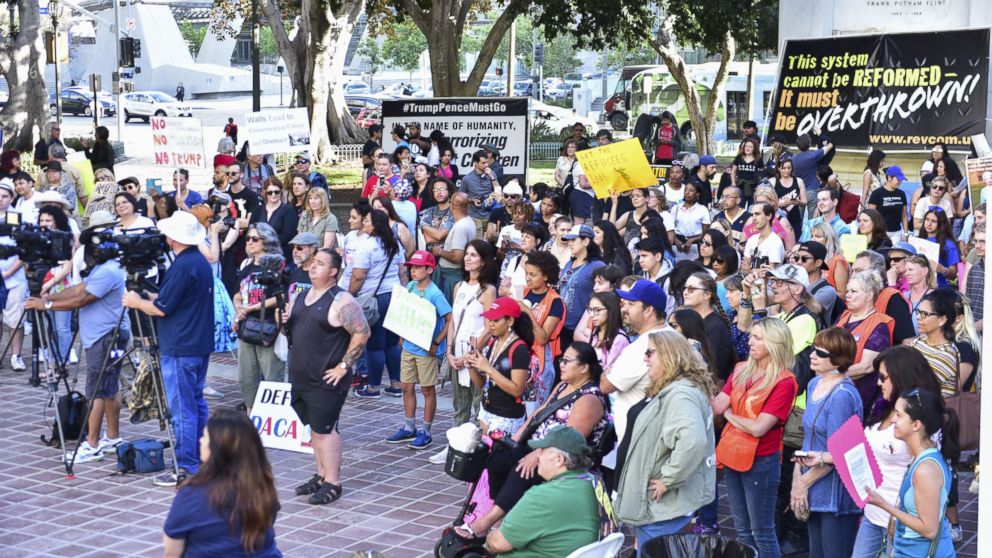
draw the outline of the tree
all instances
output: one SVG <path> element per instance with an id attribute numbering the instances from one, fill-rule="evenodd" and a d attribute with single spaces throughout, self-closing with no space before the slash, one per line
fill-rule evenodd
<path id="1" fill-rule="evenodd" d="M 7 5 L 14 5 L 18 22 L 8 22 L 12 26 L 4 30 L 4 38 L 0 44 L 0 72 L 6 80 L 9 91 L 8 101 L 0 112 L 5 141 L 3 150 L 29 151 L 33 148 L 35 128 L 41 137 L 48 137 L 49 123 L 48 93 L 44 78 L 45 47 L 43 41 L 37 0 L 7 0 Z"/>
<path id="2" fill-rule="evenodd" d="M 356 143 L 367 136 L 347 110 L 342 87 L 338 87 L 342 77 L 347 50 L 356 23 L 365 5 L 365 0 L 258 0 L 261 13 L 272 32 L 278 53 L 283 60 L 294 91 L 290 106 L 305 106 L 308 110 L 311 127 L 311 148 L 318 162 L 328 162 L 332 158 L 331 141 L 338 143 Z M 238 32 L 230 26 L 235 14 L 245 17 L 250 15 L 250 0 L 218 0 L 213 7 L 211 28 L 215 33 L 232 35 Z M 292 40 L 286 22 L 298 21 L 298 27 Z"/>
<path id="3" fill-rule="evenodd" d="M 385 60 L 382 49 L 374 36 L 368 34 L 361 40 L 356 54 L 366 59 L 370 80 L 369 86 L 374 88 L 374 76 L 385 65 Z"/>
<path id="4" fill-rule="evenodd" d="M 402 20 L 409 17 L 428 41 L 433 85 L 436 96 L 470 96 L 476 94 L 480 84 L 494 58 L 500 43 L 517 17 L 530 12 L 535 24 L 544 28 L 549 38 L 568 33 L 576 37 L 577 46 L 596 45 L 614 45 L 623 40 L 636 38 L 653 21 L 650 3 L 636 0 L 509 0 L 498 6 L 489 0 L 370 0 L 370 23 L 380 26 L 392 18 Z M 460 71 L 463 41 L 467 25 L 484 13 L 502 8 L 485 37 L 475 63 L 463 81 Z"/>
<path id="5" fill-rule="evenodd" d="M 607 63 L 604 69 L 601 56 L 597 63 L 597 68 L 602 71 L 606 72 L 614 70 L 622 70 L 622 67 L 636 65 L 650 65 L 655 63 L 657 55 L 653 49 L 648 45 L 643 42 L 639 44 L 629 45 L 624 44 L 614 49 L 610 49 L 607 55 Z"/>
<path id="6" fill-rule="evenodd" d="M 546 45 L 544 63 L 544 75 L 547 76 L 563 77 L 574 70 L 582 64 L 576 54 L 577 50 L 574 38 L 567 35 L 559 35 L 549 41 Z"/>
<path id="7" fill-rule="evenodd" d="M 180 25 L 180 30 L 184 40 L 186 43 L 193 58 L 195 59 L 199 49 L 205 37 L 209 27 L 205 25 L 195 25 L 189 21 L 183 21 Z"/>
<path id="8" fill-rule="evenodd" d="M 391 26 L 382 45 L 382 53 L 385 60 L 392 65 L 411 73 L 420 66 L 420 55 L 428 48 L 427 41 L 414 25 L 408 21 L 403 21 Z"/>
<path id="9" fill-rule="evenodd" d="M 747 107 L 750 115 L 753 104 L 754 78 L 753 66 L 755 59 L 768 52 L 773 52 L 777 50 L 777 36 L 779 4 L 778 0 L 753 0 L 752 8 L 745 15 L 748 21 L 737 35 L 739 49 L 748 59 Z"/>

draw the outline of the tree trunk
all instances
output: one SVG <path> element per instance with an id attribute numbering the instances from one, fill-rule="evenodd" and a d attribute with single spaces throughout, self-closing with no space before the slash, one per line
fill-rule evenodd
<path id="1" fill-rule="evenodd" d="M 330 69 L 330 47 L 332 19 L 329 6 L 321 7 L 319 1 L 310 1 L 310 12 L 304 12 L 304 16 L 310 19 L 310 28 L 306 78 L 306 105 L 309 110 L 310 126 L 310 152 L 320 161 L 327 159 L 330 153 L 327 112 L 330 93 L 329 82 L 331 78 Z"/>
<path id="2" fill-rule="evenodd" d="M 338 144 L 356 143 L 368 138 L 366 132 L 359 126 L 348 110 L 344 95 L 338 76 L 343 76 L 348 47 L 354 31 L 354 27 L 362 12 L 365 0 L 344 0 L 336 16 L 332 16 L 329 40 L 330 50 L 328 55 L 329 75 L 334 77 L 329 84 L 330 88 L 330 95 L 326 112 L 326 125 L 330 137 Z"/>
<path id="3" fill-rule="evenodd" d="M 291 39 L 283 23 L 277 0 L 266 0 L 260 7 L 269 27 L 273 30 L 276 46 L 279 54 L 286 66 L 286 73 L 290 79 L 292 93 L 290 101 L 290 107 L 299 107 L 306 106 L 306 85 L 305 78 L 307 66 L 307 54 L 309 30 L 309 17 L 300 17 L 300 26 L 295 36 Z M 309 12 L 311 0 L 303 0 L 300 12 L 305 14 Z"/>
<path id="4" fill-rule="evenodd" d="M 6 105 L 0 112 L 0 116 L 5 138 L 3 150 L 15 149 L 22 152 L 33 150 L 34 132 L 36 127 L 40 137 L 48 137 L 49 115 L 47 86 L 44 81 L 44 66 L 40 65 L 45 58 L 45 50 L 40 29 L 40 17 L 35 0 L 18 0 L 16 5 L 18 15 L 17 34 L 9 39 L 0 51 L 0 71 L 8 83 L 9 97 Z"/>

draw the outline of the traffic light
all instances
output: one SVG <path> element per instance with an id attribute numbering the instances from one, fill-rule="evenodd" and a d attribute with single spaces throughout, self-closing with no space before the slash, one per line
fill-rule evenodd
<path id="1" fill-rule="evenodd" d="M 495 70 L 495 73 L 497 77 L 501 77 L 503 74 L 503 68 L 499 67 L 498 66 Z"/>
<path id="2" fill-rule="evenodd" d="M 141 41 L 138 39 L 133 39 L 133 45 L 134 43 L 133 52 L 133 56 L 135 60 L 139 59 L 141 56 Z"/>
<path id="3" fill-rule="evenodd" d="M 543 64 L 544 58 L 544 44 L 539 43 L 534 45 L 534 59 L 536 64 Z"/>
<path id="4" fill-rule="evenodd" d="M 135 58 L 134 47 L 135 39 L 128 37 L 120 38 L 120 58 L 119 65 L 122 67 L 133 67 Z"/>

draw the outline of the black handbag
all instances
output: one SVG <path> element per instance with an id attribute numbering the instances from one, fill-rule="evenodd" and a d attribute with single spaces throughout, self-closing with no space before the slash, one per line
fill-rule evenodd
<path id="1" fill-rule="evenodd" d="M 263 318 L 252 316 L 247 316 L 240 324 L 238 328 L 238 337 L 243 341 L 250 344 L 259 346 L 268 347 L 273 346 L 279 333 L 280 327 L 278 323 L 267 321 Z"/>

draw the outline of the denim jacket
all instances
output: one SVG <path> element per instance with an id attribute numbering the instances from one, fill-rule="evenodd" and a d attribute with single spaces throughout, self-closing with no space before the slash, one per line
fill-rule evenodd
<path id="1" fill-rule="evenodd" d="M 863 413 L 861 398 L 853 382 L 847 377 L 834 387 L 832 392 L 818 401 L 814 401 L 811 395 L 807 397 L 807 405 L 803 416 L 804 438 L 803 449 L 807 451 L 827 451 L 827 440 L 835 432 L 852 416 L 862 417 Z M 861 513 L 861 509 L 852 500 L 834 468 L 829 473 L 817 481 L 809 488 L 808 497 L 810 512 L 829 512 L 841 514 Z M 819 376 L 811 380 L 807 388 L 807 395 L 812 394 L 821 380 Z M 803 467 L 803 474 L 809 469 Z"/>

